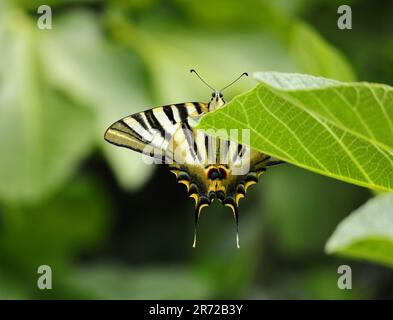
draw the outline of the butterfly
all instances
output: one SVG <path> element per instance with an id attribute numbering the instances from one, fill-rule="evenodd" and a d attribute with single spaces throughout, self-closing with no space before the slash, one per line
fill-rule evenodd
<path id="1" fill-rule="evenodd" d="M 195 200 L 193 248 L 197 242 L 197 228 L 202 209 L 210 205 L 214 199 L 218 199 L 222 204 L 231 208 L 236 224 L 236 244 L 239 249 L 239 215 L 238 208 L 240 199 L 245 197 L 248 188 L 252 185 L 257 183 L 260 175 L 265 172 L 267 167 L 283 163 L 267 155 L 251 149 L 248 145 L 234 142 L 228 139 L 218 138 L 208 134 L 195 128 L 201 118 L 208 113 L 223 107 L 225 103 L 222 92 L 237 81 L 243 76 L 248 74 L 244 73 L 220 90 L 216 90 L 203 80 L 193 68 L 190 73 L 195 73 L 203 83 L 213 90 L 209 103 L 197 102 L 189 102 L 166 105 L 147 110 L 121 119 L 110 126 L 105 133 L 104 139 L 112 144 L 139 152 L 159 163 L 168 165 L 171 172 L 175 174 L 178 182 L 185 185 L 189 196 Z"/>

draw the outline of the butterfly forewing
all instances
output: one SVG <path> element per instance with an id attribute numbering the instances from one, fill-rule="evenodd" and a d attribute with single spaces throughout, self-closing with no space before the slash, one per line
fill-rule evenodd
<path id="1" fill-rule="evenodd" d="M 208 111 L 208 104 L 197 102 L 189 102 L 178 104 L 168 105 L 144 111 L 124 118 L 116 122 L 108 128 L 105 134 L 105 139 L 109 142 L 115 145 L 131 149 L 135 151 L 149 155 L 165 163 L 168 161 L 164 156 L 168 155 L 169 161 L 173 161 L 168 151 L 168 147 L 173 140 L 172 138 L 179 128 L 185 127 L 189 127 L 188 121 L 193 118 L 197 118 L 204 114 Z"/>

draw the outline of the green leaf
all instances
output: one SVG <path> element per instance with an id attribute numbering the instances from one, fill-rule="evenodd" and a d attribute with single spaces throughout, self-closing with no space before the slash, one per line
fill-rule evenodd
<path id="1" fill-rule="evenodd" d="M 309 170 L 341 180 L 374 189 L 393 190 L 393 130 L 391 124 L 393 117 L 393 89 L 386 85 L 363 83 L 344 83 L 333 80 L 304 75 L 269 72 L 255 75 L 262 83 L 246 93 L 238 96 L 223 108 L 202 118 L 199 127 L 205 129 L 250 129 L 250 147 Z M 241 134 L 237 140 L 241 142 Z"/>
<path id="2" fill-rule="evenodd" d="M 2 152 L 0 159 L 0 194 L 3 200 L 10 201 L 37 201 L 55 191 L 73 174 L 80 161 L 86 156 L 91 149 L 93 140 L 94 118 L 92 113 L 80 103 L 76 103 L 70 100 L 66 94 L 51 84 L 43 70 L 46 60 L 45 50 L 40 51 L 39 32 L 34 22 L 22 12 L 7 10 L 0 13 L 0 43 L 2 50 L 2 60 L 7 63 L 0 63 L 0 75 L 2 79 L 0 89 L 0 148 Z"/>
<path id="3" fill-rule="evenodd" d="M 336 253 L 351 257 L 363 259 L 383 264 L 393 268 L 393 193 L 381 195 L 371 199 L 365 204 L 356 210 L 349 216 L 341 222 L 326 244 L 326 253 Z"/>
<path id="4" fill-rule="evenodd" d="M 348 132 L 390 151 L 393 151 L 393 88 L 387 85 L 363 82 L 344 83 L 334 80 L 306 75 L 298 74 L 290 74 L 270 72 L 261 72 L 255 74 L 255 78 L 259 81 L 274 89 L 278 89 L 283 97 L 298 106 L 343 130 Z"/>

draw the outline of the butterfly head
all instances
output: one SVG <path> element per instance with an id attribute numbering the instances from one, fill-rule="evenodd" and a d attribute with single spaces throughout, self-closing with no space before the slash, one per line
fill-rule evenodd
<path id="1" fill-rule="evenodd" d="M 215 89 L 211 86 L 202 78 L 199 75 L 194 69 L 189 70 L 191 73 L 195 73 L 202 82 L 206 85 L 213 90 L 212 96 L 209 103 L 209 111 L 213 111 L 218 108 L 222 107 L 225 103 L 222 92 L 224 90 L 233 84 L 240 79 L 243 75 L 249 76 L 246 72 L 242 74 L 237 78 L 229 84 L 220 90 Z"/>
<path id="2" fill-rule="evenodd" d="M 209 107 L 209 111 L 213 111 L 218 108 L 222 107 L 225 103 L 222 92 L 218 91 L 214 90 L 216 91 L 213 91 L 212 96 L 210 100 Z"/>

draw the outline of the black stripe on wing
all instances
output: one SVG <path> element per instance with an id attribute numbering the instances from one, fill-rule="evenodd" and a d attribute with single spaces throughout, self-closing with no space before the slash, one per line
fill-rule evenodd
<path id="1" fill-rule="evenodd" d="M 173 108 L 170 106 L 168 105 L 163 107 L 163 110 L 168 119 L 172 124 L 176 124 L 176 123 L 173 112 Z"/>
<path id="2" fill-rule="evenodd" d="M 176 104 L 175 106 L 179 115 L 180 120 L 182 121 L 186 120 L 189 116 L 189 114 L 186 107 L 185 108 L 185 104 Z"/>
<path id="3" fill-rule="evenodd" d="M 142 137 L 142 135 L 137 132 L 137 131 L 130 127 L 122 120 L 120 120 L 112 125 L 105 133 L 105 137 L 104 135 L 105 140 L 109 142 L 114 144 L 122 146 L 126 144 L 124 143 L 119 142 L 119 139 L 126 137 L 126 138 L 135 140 L 145 144 L 149 144 L 149 141 Z"/>
<path id="4" fill-rule="evenodd" d="M 149 130 L 149 128 L 146 123 L 142 116 L 142 113 L 138 113 L 131 116 L 131 117 L 137 121 L 145 130 Z"/>
<path id="5" fill-rule="evenodd" d="M 144 112 L 144 114 L 151 128 L 159 131 L 162 137 L 165 137 L 167 134 L 161 122 L 159 122 L 154 114 L 153 110 L 148 110 Z"/>

